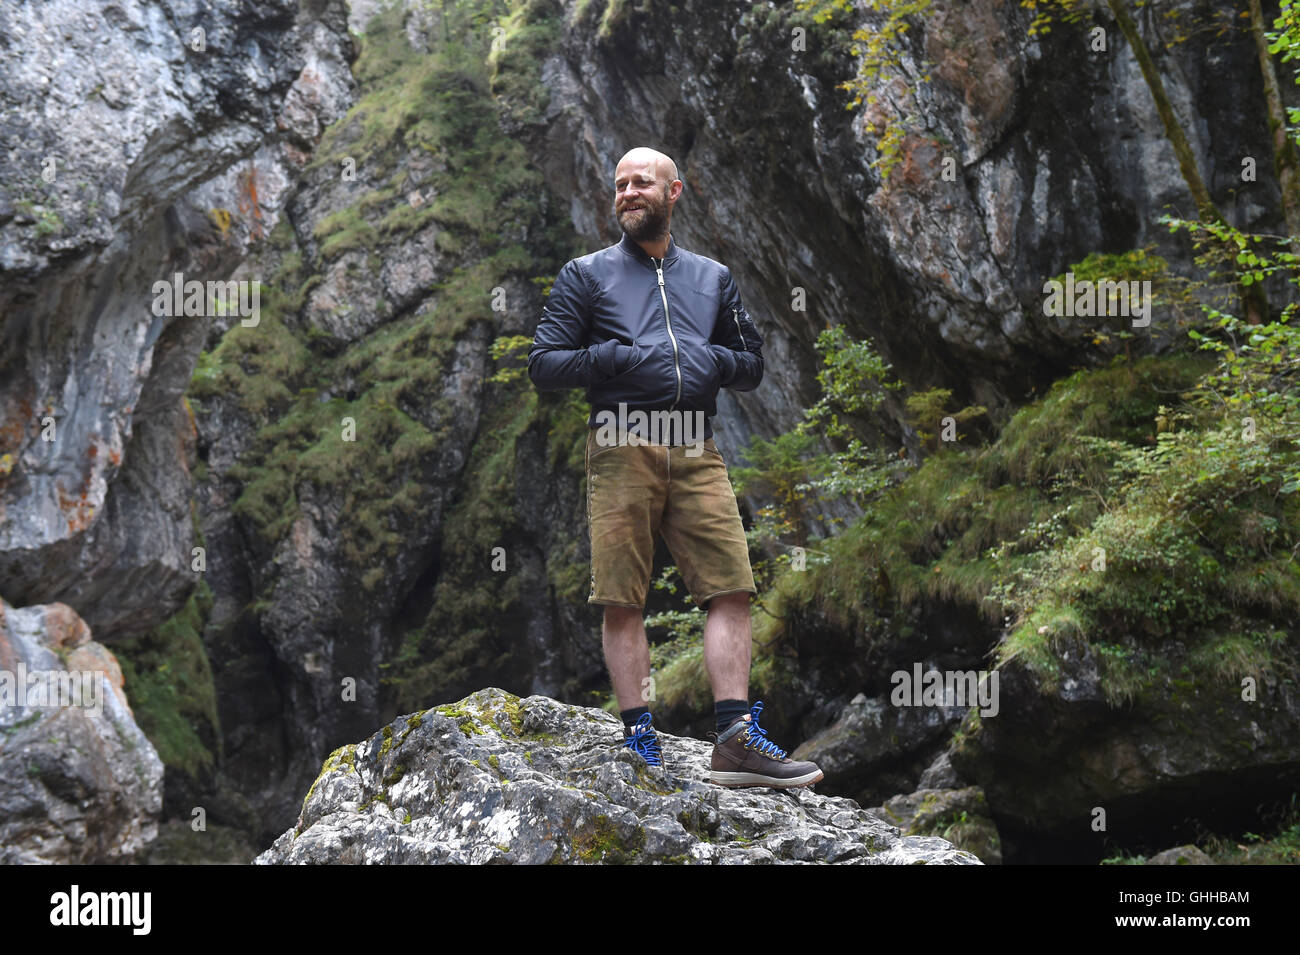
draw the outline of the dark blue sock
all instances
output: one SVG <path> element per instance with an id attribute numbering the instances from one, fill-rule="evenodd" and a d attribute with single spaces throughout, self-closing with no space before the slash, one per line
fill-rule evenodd
<path id="1" fill-rule="evenodd" d="M 650 712 L 648 707 L 643 706 L 619 712 L 625 726 L 630 728 L 634 727 L 641 716 Z"/>
<path id="2" fill-rule="evenodd" d="M 715 704 L 716 728 L 718 732 L 723 731 L 737 719 L 749 712 L 750 706 L 747 700 L 717 700 Z"/>

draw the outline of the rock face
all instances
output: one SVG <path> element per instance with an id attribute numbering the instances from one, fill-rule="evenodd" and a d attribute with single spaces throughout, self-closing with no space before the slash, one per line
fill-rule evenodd
<path id="1" fill-rule="evenodd" d="M 297 823 L 254 861 L 260 864 L 398 863 L 709 863 L 978 864 L 977 858 L 936 837 L 905 836 L 849 799 L 824 796 L 810 790 L 722 789 L 706 782 L 710 743 L 659 733 L 668 766 L 654 769 L 621 745 L 621 723 L 603 711 L 569 706 L 538 695 L 522 699 L 491 687 L 456 703 L 400 718 L 365 741 L 333 752 L 306 798 Z"/>
<path id="2" fill-rule="evenodd" d="M 92 639 L 85 622 L 65 604 L 53 604 L 15 609 L 0 599 L 0 864 L 64 863 L 93 864 L 129 862 L 155 837 L 162 800 L 163 765 L 152 745 L 137 726 L 122 689 L 122 674 L 112 653 Z"/>
<path id="3" fill-rule="evenodd" d="M 162 315 L 154 307 L 154 284 L 180 274 L 203 282 L 224 280 L 273 224 L 282 197 L 324 124 L 335 120 L 352 84 L 348 63 L 351 52 L 342 0 L 304 5 L 278 0 L 202 13 L 190 3 L 125 2 L 103 5 L 61 0 L 7 5 L 0 13 L 0 35 L 11 54 L 0 58 L 0 85 L 5 103 L 0 135 L 0 592 L 17 605 L 62 600 L 77 609 L 101 640 L 146 631 L 176 612 L 195 583 L 191 572 L 194 426 L 182 399 L 212 315 Z"/>

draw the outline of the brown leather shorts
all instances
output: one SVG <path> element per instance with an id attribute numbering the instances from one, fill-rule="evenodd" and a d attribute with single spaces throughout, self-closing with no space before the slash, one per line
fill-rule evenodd
<path id="1" fill-rule="evenodd" d="M 643 609 L 647 598 L 654 555 L 654 534 L 661 534 L 696 605 L 704 609 L 711 597 L 738 592 L 756 593 L 745 533 L 723 457 L 710 437 L 701 446 L 630 445 L 601 446 L 596 442 L 597 429 L 591 429 L 587 440 L 586 459 L 588 520 L 591 536 L 592 573 L 589 603 Z"/>

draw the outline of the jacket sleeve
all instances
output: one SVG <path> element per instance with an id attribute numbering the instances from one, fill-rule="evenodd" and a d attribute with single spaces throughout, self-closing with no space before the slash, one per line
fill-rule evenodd
<path id="1" fill-rule="evenodd" d="M 716 318 L 714 331 L 709 344 L 724 371 L 721 385 L 736 391 L 749 391 L 757 388 L 763 377 L 764 361 L 761 350 L 763 341 L 741 300 L 739 291 L 729 270 L 724 267 L 721 278 L 722 287 L 720 311 Z M 728 367 L 734 367 L 730 374 L 726 373 Z"/>
<path id="2" fill-rule="evenodd" d="M 585 279 L 574 260 L 570 260 L 560 271 L 553 284 L 528 355 L 529 377 L 539 390 L 552 390 L 591 386 L 613 375 L 617 339 L 610 339 L 599 345 L 587 345 L 591 324 L 588 289 Z"/>

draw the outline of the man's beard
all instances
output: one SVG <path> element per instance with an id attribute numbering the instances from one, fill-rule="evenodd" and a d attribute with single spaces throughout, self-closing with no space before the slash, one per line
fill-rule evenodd
<path id="1" fill-rule="evenodd" d="M 647 241 L 659 238 L 667 234 L 669 221 L 666 195 L 657 200 L 647 198 L 643 200 L 645 208 L 641 210 L 639 215 L 624 212 L 623 216 L 619 218 L 620 225 L 625 233 L 635 241 Z"/>

